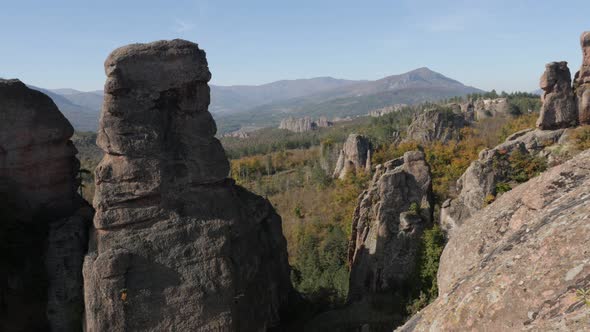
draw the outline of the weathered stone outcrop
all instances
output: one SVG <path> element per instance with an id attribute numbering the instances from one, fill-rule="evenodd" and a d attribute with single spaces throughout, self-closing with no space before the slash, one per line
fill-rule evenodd
<path id="1" fill-rule="evenodd" d="M 458 230 L 447 244 L 442 255 L 438 274 L 439 298 L 407 322 L 399 331 L 459 331 L 466 330 L 489 331 L 586 331 L 590 320 L 590 309 L 582 292 L 590 290 L 590 261 L 588 257 L 588 249 L 590 210 L 590 151 L 586 151 L 572 159 L 515 188 L 475 215 Z"/>
<path id="2" fill-rule="evenodd" d="M 360 170 L 370 171 L 371 167 L 370 162 L 370 151 L 371 147 L 370 142 L 366 137 L 358 134 L 350 134 L 345 142 L 341 151 L 340 152 L 333 175 L 334 178 L 344 179 L 348 173 Z"/>
<path id="3" fill-rule="evenodd" d="M 543 91 L 542 99 L 543 103 L 537 123 L 537 127 L 541 129 L 547 130 L 563 128 L 574 126 L 578 123 L 578 114 L 577 107 L 572 89 L 571 74 L 566 62 L 552 62 L 546 65 L 546 69 L 540 80 L 540 86 Z"/>
<path id="4" fill-rule="evenodd" d="M 82 329 L 83 296 L 81 268 L 87 245 L 87 231 L 89 222 L 92 217 L 92 209 L 77 193 L 79 163 L 75 156 L 77 152 L 69 138 L 73 135 L 73 128 L 50 98 L 43 93 L 30 89 L 18 80 L 0 80 L 0 249 L 2 256 L 0 263 L 0 331 L 35 331 L 40 330 L 67 331 L 78 331 Z"/>
<path id="5" fill-rule="evenodd" d="M 96 184 L 94 234 L 84 265 L 86 324 L 87 331 L 261 331 L 276 325 L 291 289 L 285 239 L 282 234 L 281 220 L 268 201 L 245 190 L 227 178 L 229 165 L 219 141 L 214 138 L 216 126 L 208 110 L 210 74 L 204 52 L 196 44 L 180 40 L 131 45 L 114 50 L 106 61 L 105 101 L 102 111 L 97 142 L 106 155 L 95 171 Z"/>
<path id="6" fill-rule="evenodd" d="M 295 118 L 291 117 L 281 120 L 279 127 L 279 129 L 283 129 L 295 132 L 305 132 L 315 130 L 322 127 L 330 127 L 334 124 L 325 117 L 320 117 L 317 122 L 313 120 L 308 116 L 301 118 Z"/>
<path id="7" fill-rule="evenodd" d="M 506 98 L 496 98 L 494 99 L 478 99 L 472 104 L 473 108 L 474 116 L 475 120 L 480 120 L 501 115 L 509 115 L 510 106 Z"/>
<path id="8" fill-rule="evenodd" d="M 363 302 L 368 306 L 378 303 L 384 307 L 391 307 L 402 298 L 407 289 L 403 286 L 415 272 L 415 264 L 418 253 L 419 239 L 425 228 L 432 224 L 433 202 L 430 169 L 426 162 L 424 153 L 420 151 L 406 152 L 403 157 L 378 166 L 368 189 L 359 196 L 359 204 L 354 213 L 351 238 L 349 246 L 349 260 L 351 268 L 348 303 Z M 400 313 L 391 313 L 387 320 L 392 323 Z M 383 309 L 373 308 L 378 311 Z"/>
<path id="9" fill-rule="evenodd" d="M 579 117 L 578 119 L 580 124 L 590 124 L 590 31 L 582 33 L 580 40 L 583 53 L 582 65 L 580 69 L 575 75 L 574 86 L 577 102 Z"/>
<path id="10" fill-rule="evenodd" d="M 428 143 L 436 141 L 447 142 L 452 139 L 456 139 L 460 137 L 460 130 L 469 124 L 468 123 L 463 116 L 446 110 L 430 109 L 416 115 L 407 130 L 407 135 L 404 141 L 412 141 L 422 143 Z"/>
<path id="11" fill-rule="evenodd" d="M 550 147 L 561 139 L 566 130 L 562 129 L 548 131 L 527 129 L 516 133 L 508 137 L 505 142 L 492 149 L 486 149 L 480 152 L 478 160 L 473 162 L 457 182 L 457 189 L 459 193 L 456 199 L 445 201 L 441 207 L 440 220 L 441 227 L 451 235 L 453 230 L 464 223 L 467 219 L 480 210 L 487 204 L 486 200 L 495 198 L 498 193 L 498 184 L 511 182 L 510 178 L 513 176 L 510 164 L 510 157 L 515 153 L 525 156 L 538 156 L 550 160 L 552 151 Z"/>

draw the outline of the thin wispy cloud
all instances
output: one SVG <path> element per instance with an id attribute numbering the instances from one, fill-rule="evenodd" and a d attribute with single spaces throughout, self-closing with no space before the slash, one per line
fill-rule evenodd
<path id="1" fill-rule="evenodd" d="M 174 30 L 174 31 L 178 33 L 182 33 L 190 31 L 194 29 L 195 28 L 195 24 L 191 22 L 179 19 L 175 19 Z"/>

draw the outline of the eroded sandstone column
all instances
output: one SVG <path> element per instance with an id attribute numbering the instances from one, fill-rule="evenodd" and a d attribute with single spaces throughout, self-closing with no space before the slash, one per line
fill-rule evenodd
<path id="1" fill-rule="evenodd" d="M 204 52 L 195 44 L 181 39 L 125 46 L 112 52 L 105 62 L 107 80 L 97 142 L 106 155 L 96 170 L 95 237 L 84 265 L 86 315 L 86 326 L 89 331 L 259 331 L 279 323 L 279 314 L 291 290 L 285 240 L 281 230 L 281 220 L 268 201 L 237 186 L 227 177 L 229 169 L 228 161 L 219 141 L 214 137 L 216 126 L 208 110 L 210 74 Z"/>
<path id="2" fill-rule="evenodd" d="M 348 299 L 349 303 L 364 302 L 369 310 L 378 311 L 397 306 L 407 290 L 405 286 L 415 271 L 415 266 L 419 252 L 420 239 L 425 228 L 432 225 L 433 202 L 430 169 L 426 162 L 424 153 L 419 151 L 405 152 L 403 157 L 388 162 L 383 165 L 376 166 L 375 174 L 367 190 L 360 196 L 358 205 L 354 213 L 351 238 L 349 246 L 349 261 L 351 268 Z M 398 318 L 399 312 L 389 312 L 383 320 L 391 322 Z"/>
<path id="3" fill-rule="evenodd" d="M 578 112 L 571 84 L 571 74 L 566 62 L 552 62 L 546 65 L 546 69 L 540 80 L 540 88 L 544 91 L 542 97 L 543 104 L 541 108 L 539 119 L 537 121 L 537 127 L 544 130 L 564 128 L 575 126 L 578 122 Z"/>
<path id="4" fill-rule="evenodd" d="M 576 74 L 574 82 L 574 87 L 578 104 L 579 120 L 580 124 L 590 124 L 590 31 L 585 31 L 581 36 L 580 41 L 583 53 L 583 60 L 581 68 Z"/>

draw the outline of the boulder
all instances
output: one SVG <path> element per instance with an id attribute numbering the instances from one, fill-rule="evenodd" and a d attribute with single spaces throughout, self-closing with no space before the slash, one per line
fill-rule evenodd
<path id="1" fill-rule="evenodd" d="M 376 303 L 385 308 L 396 306 L 395 302 L 402 298 L 406 289 L 404 285 L 413 275 L 419 251 L 420 238 L 424 229 L 432 225 L 433 203 L 430 168 L 426 162 L 424 153 L 420 151 L 406 152 L 402 157 L 377 166 L 369 188 L 360 195 L 358 205 L 354 212 L 351 238 L 349 246 L 349 261 L 351 268 L 348 301 L 350 305 L 361 302 L 370 305 Z M 382 319 L 391 323 L 400 317 L 401 312 L 391 312 Z M 382 309 L 372 308 L 378 312 Z"/>
<path id="2" fill-rule="evenodd" d="M 364 136 L 355 133 L 349 135 L 340 152 L 333 175 L 334 178 L 344 179 L 347 174 L 361 170 L 366 171 L 370 171 L 370 150 L 371 148 L 370 141 Z"/>
<path id="3" fill-rule="evenodd" d="M 552 62 L 546 65 L 546 69 L 540 80 L 540 88 L 544 91 L 542 97 L 543 104 L 541 108 L 539 119 L 537 121 L 537 127 L 541 129 L 548 130 L 563 128 L 574 126 L 578 123 L 578 112 L 571 84 L 571 74 L 566 62 Z"/>
<path id="4" fill-rule="evenodd" d="M 73 128 L 50 98 L 41 92 L 30 89 L 18 80 L 0 80 L 0 250 L 3 256 L 0 267 L 0 331 L 52 330 L 57 331 L 80 331 L 82 327 L 83 299 L 81 266 L 86 252 L 88 225 L 92 217 L 92 208 L 77 194 L 79 162 L 75 156 L 77 152 L 70 139 L 73 133 Z"/>
<path id="5" fill-rule="evenodd" d="M 282 234 L 281 220 L 268 201 L 234 184 L 233 180 L 227 179 L 229 164 L 221 145 L 215 137 L 216 125 L 208 111 L 210 74 L 204 52 L 195 44 L 181 39 L 126 46 L 113 51 L 105 62 L 106 81 L 104 102 L 99 127 L 97 143 L 106 154 L 95 172 L 96 192 L 94 202 L 97 212 L 94 219 L 95 228 L 83 268 L 85 285 L 86 331 L 158 331 L 167 330 L 190 331 L 262 331 L 277 325 L 291 289 L 285 239 Z"/>
<path id="6" fill-rule="evenodd" d="M 582 33 L 580 40 L 583 53 L 582 65 L 580 69 L 575 75 L 574 86 L 576 96 L 579 115 L 579 120 L 580 124 L 590 124 L 590 31 Z"/>
<path id="7" fill-rule="evenodd" d="M 438 275 L 439 297 L 396 331 L 583 331 L 587 330 L 590 316 L 587 293 L 590 288 L 590 262 L 588 258 L 588 241 L 590 234 L 588 223 L 590 216 L 590 170 L 587 166 L 590 162 L 590 151 L 586 151 L 572 159 L 515 188 L 484 209 L 477 212 L 451 237 L 442 254 Z"/>
<path id="8" fill-rule="evenodd" d="M 458 139 L 460 136 L 460 130 L 468 125 L 468 121 L 466 121 L 463 115 L 454 113 L 455 112 L 439 109 L 430 109 L 415 115 L 413 120 L 407 130 L 406 142 L 414 141 L 423 144 L 430 143 L 436 141 L 447 142 L 452 139 Z"/>

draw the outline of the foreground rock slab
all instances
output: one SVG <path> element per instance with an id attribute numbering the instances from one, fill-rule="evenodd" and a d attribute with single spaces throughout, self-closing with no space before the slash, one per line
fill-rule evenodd
<path id="1" fill-rule="evenodd" d="M 208 110 L 210 74 L 204 52 L 195 43 L 179 40 L 130 45 L 113 51 L 106 61 L 105 100 L 101 116 L 97 143 L 106 155 L 96 170 L 96 194 L 94 202 L 97 212 L 94 222 L 95 230 L 84 265 L 86 325 L 88 331 L 261 331 L 276 325 L 291 289 L 285 239 L 282 234 L 281 220 L 268 201 L 247 191 L 228 179 L 229 164 L 221 145 L 215 137 L 216 126 Z"/>
<path id="2" fill-rule="evenodd" d="M 517 187 L 480 212 L 458 229 L 445 248 L 441 260 L 438 276 L 439 298 L 401 327 L 397 331 L 450 331 L 467 330 L 490 331 L 580 331 L 587 330 L 590 322 L 590 307 L 582 293 L 590 290 L 590 263 L 588 247 L 590 236 L 590 149 L 574 158 Z"/>

